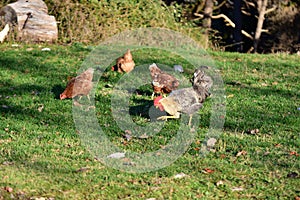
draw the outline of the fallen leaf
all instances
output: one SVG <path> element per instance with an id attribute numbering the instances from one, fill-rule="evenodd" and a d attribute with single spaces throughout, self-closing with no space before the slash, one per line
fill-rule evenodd
<path id="1" fill-rule="evenodd" d="M 6 165 L 13 165 L 13 162 L 5 161 L 1 164 Z"/>
<path id="2" fill-rule="evenodd" d="M 129 141 L 130 141 L 132 137 L 130 134 L 125 134 L 124 136 L 128 142 Z"/>
<path id="3" fill-rule="evenodd" d="M 143 139 L 145 139 L 149 138 L 149 136 L 145 134 L 141 135 L 137 138 Z"/>
<path id="4" fill-rule="evenodd" d="M 42 112 L 43 108 L 44 110 L 44 105 L 42 104 L 38 107 L 38 111 L 41 112 Z"/>
<path id="5" fill-rule="evenodd" d="M 180 179 L 186 177 L 187 176 L 189 175 L 187 175 L 182 172 L 180 173 L 175 175 L 174 178 L 176 179 Z"/>
<path id="6" fill-rule="evenodd" d="M 247 151 L 241 150 L 243 151 L 238 152 L 236 156 L 237 157 L 241 156 L 242 155 L 247 155 Z"/>
<path id="7" fill-rule="evenodd" d="M 76 170 L 77 173 L 81 172 L 85 172 L 91 169 L 89 168 L 91 167 L 81 167 L 80 169 Z"/>
<path id="8" fill-rule="evenodd" d="M 35 197 L 37 198 L 33 198 L 33 200 L 46 200 L 46 198 L 44 197 Z"/>
<path id="9" fill-rule="evenodd" d="M 226 157 L 226 155 L 225 154 L 221 154 L 220 157 L 221 159 L 225 159 Z"/>
<path id="10" fill-rule="evenodd" d="M 297 152 L 293 151 L 288 154 L 291 155 L 299 156 L 299 154 Z"/>
<path id="11" fill-rule="evenodd" d="M 224 185 L 224 182 L 221 180 L 216 183 L 217 186 Z"/>
<path id="12" fill-rule="evenodd" d="M 214 172 L 214 170 L 208 168 L 204 168 L 206 169 L 202 170 L 204 173 L 209 174 Z"/>
<path id="13" fill-rule="evenodd" d="M 211 138 L 207 140 L 207 146 L 212 147 L 216 145 L 214 144 L 218 141 L 214 138 Z"/>
<path id="14" fill-rule="evenodd" d="M 114 153 L 107 156 L 107 158 L 113 158 L 117 159 L 124 158 L 125 157 L 125 153 L 119 152 L 115 153 Z"/>
<path id="15" fill-rule="evenodd" d="M 4 187 L 4 190 L 10 193 L 13 192 L 13 188 L 12 188 L 8 186 Z"/>
<path id="16" fill-rule="evenodd" d="M 243 191 L 245 189 L 241 187 L 235 187 L 230 190 L 232 191 Z"/>
<path id="17" fill-rule="evenodd" d="M 273 145 L 276 147 L 277 147 L 277 148 L 282 146 L 282 145 L 278 143 L 278 144 Z"/>
<path id="18" fill-rule="evenodd" d="M 266 83 L 263 83 L 260 85 L 265 87 L 269 85 Z"/>
<path id="19" fill-rule="evenodd" d="M 227 98 L 231 98 L 234 97 L 234 94 L 231 94 L 227 95 Z"/>

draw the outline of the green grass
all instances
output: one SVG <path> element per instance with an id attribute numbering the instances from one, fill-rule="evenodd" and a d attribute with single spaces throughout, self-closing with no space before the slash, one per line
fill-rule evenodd
<path id="1" fill-rule="evenodd" d="M 196 130 L 196 137 L 187 151 L 177 160 L 167 167 L 147 173 L 132 173 L 122 172 L 107 166 L 97 160 L 82 143 L 79 133 L 75 126 L 72 113 L 72 100 L 59 101 L 58 95 L 64 89 L 68 75 L 73 77 L 92 48 L 79 45 L 67 46 L 50 46 L 51 52 L 42 52 L 43 45 L 13 47 L 3 43 L 0 47 L 0 111 L 1 115 L 0 130 L 0 199 L 27 199 L 40 197 L 62 199 L 145 199 L 149 198 L 164 199 L 267 199 L 292 199 L 300 195 L 300 156 L 300 110 L 300 93 L 299 57 L 285 54 L 267 55 L 254 55 L 230 53 L 210 52 L 224 80 L 226 92 L 226 119 L 223 133 L 218 140 L 216 145 L 206 157 L 199 157 L 198 151 L 209 127 L 210 109 L 213 102 L 209 99 L 198 113 L 201 117 L 200 128 Z M 112 86 L 123 76 L 106 70 L 102 76 L 95 91 L 96 113 L 98 121 L 104 132 L 114 145 L 124 150 L 142 153 L 154 151 L 165 145 L 176 133 L 179 127 L 179 120 L 169 120 L 158 134 L 143 139 L 137 138 L 128 141 L 122 136 L 126 133 L 119 127 L 112 115 L 110 105 Z M 152 91 L 148 82 L 138 89 L 140 94 L 133 95 L 129 101 L 132 108 L 131 113 L 133 121 L 141 127 L 149 124 L 148 108 L 152 105 L 151 98 Z M 193 71 L 190 65 L 181 58 L 162 52 L 148 52 L 141 50 L 132 53 L 138 66 L 144 63 L 158 62 L 170 65 L 180 63 L 186 68 L 185 77 L 189 77 Z M 189 176 L 175 180 L 174 175 L 182 172 Z M 249 130 L 259 129 L 258 133 L 249 135 Z M 9 187 L 13 189 L 9 194 L 4 187 Z M 206 173 L 207 169 L 212 169 L 213 173 Z M 291 155 L 294 151 L 298 155 Z M 238 156 L 243 151 L 247 152 Z"/>

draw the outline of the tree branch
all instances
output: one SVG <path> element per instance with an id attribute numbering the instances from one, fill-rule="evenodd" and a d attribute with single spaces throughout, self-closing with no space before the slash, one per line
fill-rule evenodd
<path id="1" fill-rule="evenodd" d="M 223 18 L 226 23 L 227 21 L 227 24 L 234 28 L 235 28 L 235 25 L 230 18 L 223 14 L 218 14 L 220 15 L 211 16 L 212 19 L 216 19 Z M 243 35 L 253 40 L 253 38 L 250 34 L 243 30 L 241 31 Z M 202 14 L 194 13 L 195 16 L 199 17 L 199 19 L 205 18 L 204 17 L 204 15 Z"/>
<path id="2" fill-rule="evenodd" d="M 216 10 L 222 7 L 227 1 L 228 0 L 224 0 L 224 1 L 214 8 L 214 10 Z"/>
<path id="3" fill-rule="evenodd" d="M 273 7 L 266 10 L 265 13 L 266 14 L 270 13 L 271 12 L 272 12 L 277 9 L 277 6 L 275 4 Z"/>

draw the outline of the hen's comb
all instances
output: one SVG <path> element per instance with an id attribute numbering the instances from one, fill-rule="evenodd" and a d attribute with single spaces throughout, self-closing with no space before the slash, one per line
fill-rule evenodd
<path id="1" fill-rule="evenodd" d="M 160 96 L 156 97 L 154 100 L 154 104 L 155 106 L 159 104 L 159 102 L 162 98 L 161 94 Z"/>

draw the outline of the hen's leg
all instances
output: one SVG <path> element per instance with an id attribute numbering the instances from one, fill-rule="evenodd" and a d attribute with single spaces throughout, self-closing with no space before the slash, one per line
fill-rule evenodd
<path id="1" fill-rule="evenodd" d="M 191 114 L 189 117 L 188 127 L 189 126 L 191 126 L 192 116 Z"/>
<path id="2" fill-rule="evenodd" d="M 167 119 L 176 119 L 180 118 L 180 113 L 176 113 L 175 115 L 169 116 L 162 116 L 157 118 L 157 120 L 163 120 L 167 121 Z"/>
<path id="3" fill-rule="evenodd" d="M 153 92 L 151 97 L 152 101 L 154 98 L 155 92 Z"/>

